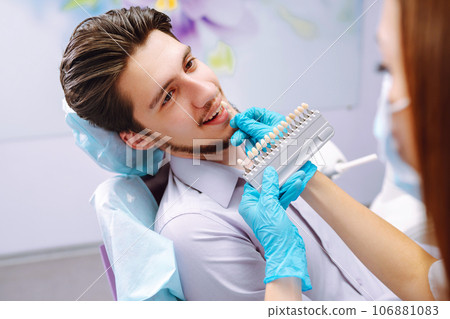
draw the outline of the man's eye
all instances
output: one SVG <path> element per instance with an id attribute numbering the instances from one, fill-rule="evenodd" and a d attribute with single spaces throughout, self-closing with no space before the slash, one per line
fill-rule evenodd
<path id="1" fill-rule="evenodd" d="M 195 64 L 194 63 L 195 58 L 190 59 L 187 63 L 186 62 L 185 69 L 188 70 L 194 67 Z"/>
<path id="2" fill-rule="evenodd" d="M 163 101 L 162 105 L 164 105 L 171 100 L 171 99 L 173 95 L 174 90 L 171 90 L 165 97 Z"/>

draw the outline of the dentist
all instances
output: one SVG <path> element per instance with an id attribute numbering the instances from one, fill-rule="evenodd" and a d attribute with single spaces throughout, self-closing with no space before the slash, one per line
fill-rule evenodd
<path id="1" fill-rule="evenodd" d="M 435 227 L 436 239 L 443 259 L 437 260 L 404 234 L 352 198 L 321 173 L 309 162 L 298 172 L 294 197 L 298 194 L 332 227 L 362 262 L 389 288 L 403 300 L 449 300 L 448 281 L 450 270 L 450 167 L 449 129 L 450 125 L 450 22 L 447 15 L 450 10 L 450 0 L 385 0 L 378 36 L 383 58 L 382 69 L 388 73 L 383 86 L 383 93 L 375 123 L 375 133 L 380 142 L 383 157 L 393 166 L 396 185 L 424 202 L 430 223 Z M 267 284 L 267 299 L 278 300 L 299 299 L 302 274 L 296 273 L 296 260 L 303 260 L 296 255 L 303 253 L 291 247 L 304 247 L 300 236 L 292 232 L 292 225 L 279 201 L 278 176 L 273 168 L 269 167 L 265 171 L 261 195 L 247 183 L 239 210 L 246 222 L 251 226 L 271 260 L 269 272 L 274 268 L 285 276 Z M 239 129 L 232 138 L 232 143 L 238 145 L 246 138 L 261 139 L 264 131 L 273 126 L 269 119 L 272 112 L 254 108 L 236 116 L 229 124 Z"/>

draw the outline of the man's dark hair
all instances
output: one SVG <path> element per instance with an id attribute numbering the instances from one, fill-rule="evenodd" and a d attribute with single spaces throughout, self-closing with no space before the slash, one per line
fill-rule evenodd
<path id="1" fill-rule="evenodd" d="M 151 8 L 132 7 L 128 9 L 111 10 L 99 16 L 86 19 L 77 26 L 64 53 L 60 68 L 60 79 L 68 105 L 81 117 L 98 126 L 111 131 L 120 132 L 132 131 L 138 132 L 144 128 L 133 119 L 133 108 L 131 102 L 119 92 L 116 83 L 129 58 L 139 46 L 143 45 L 151 31 L 158 30 L 176 38 L 171 31 L 170 17 Z"/>

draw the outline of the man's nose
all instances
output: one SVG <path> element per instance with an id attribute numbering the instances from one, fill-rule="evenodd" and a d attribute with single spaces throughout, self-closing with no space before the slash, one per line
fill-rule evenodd
<path id="1" fill-rule="evenodd" d="M 187 94 L 188 95 L 192 105 L 197 108 L 203 108 L 216 97 L 218 93 L 218 89 L 214 83 L 208 81 L 204 81 L 191 78 L 187 80 L 186 86 Z"/>

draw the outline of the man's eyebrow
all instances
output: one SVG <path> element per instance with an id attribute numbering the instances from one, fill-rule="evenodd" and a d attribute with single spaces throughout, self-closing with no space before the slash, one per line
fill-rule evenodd
<path id="1" fill-rule="evenodd" d="M 152 109 L 153 109 L 157 106 L 158 100 L 159 102 L 163 95 L 167 90 L 167 89 L 174 79 L 172 78 L 164 84 L 156 96 L 152 101 L 150 104 L 149 108 Z M 191 52 L 191 47 L 189 46 L 186 47 L 181 63 L 181 65 L 184 69 L 184 62 Z"/>

